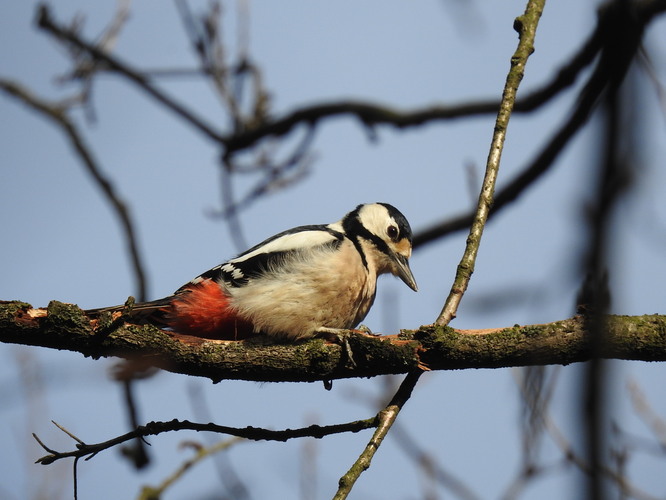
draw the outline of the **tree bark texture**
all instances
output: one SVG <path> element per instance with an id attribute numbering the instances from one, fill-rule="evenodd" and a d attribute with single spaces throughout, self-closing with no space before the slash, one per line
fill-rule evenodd
<path id="1" fill-rule="evenodd" d="M 46 309 L 34 309 L 29 304 L 14 301 L 0 303 L 0 342 L 74 351 L 95 358 L 115 356 L 137 362 L 142 366 L 155 366 L 172 372 L 209 378 L 215 382 L 227 379 L 304 382 L 405 373 L 416 369 L 441 370 L 575 363 L 590 359 L 591 349 L 583 315 L 547 324 L 509 327 L 487 330 L 458 330 L 448 327 L 425 325 L 416 330 L 402 330 L 399 334 L 375 337 L 351 331 L 346 339 L 349 348 L 317 339 L 291 344 L 278 344 L 262 336 L 242 341 L 226 341 L 202 339 L 159 329 L 153 326 L 113 322 L 103 325 L 91 320 L 75 305 L 52 301 Z M 602 355 L 607 358 L 650 361 L 666 361 L 666 315 L 605 316 L 605 340 Z"/>

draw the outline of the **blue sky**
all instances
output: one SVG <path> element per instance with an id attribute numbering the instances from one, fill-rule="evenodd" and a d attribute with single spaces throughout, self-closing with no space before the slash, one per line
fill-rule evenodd
<path id="1" fill-rule="evenodd" d="M 405 108 L 499 96 L 517 40 L 511 23 L 524 10 L 524 2 L 372 2 L 249 2 L 249 52 L 263 72 L 275 115 L 321 100 L 364 99 Z M 56 129 L 5 96 L 0 99 L 2 121 L 0 203 L 3 237 L 0 252 L 0 299 L 20 299 L 41 307 L 54 299 L 90 307 L 121 303 L 136 290 L 117 219 Z M 221 206 L 216 148 L 124 81 L 103 75 L 95 84 L 93 101 L 98 120 L 86 127 L 86 135 L 102 167 L 132 209 L 148 274 L 150 298 L 165 296 L 201 272 L 238 253 L 224 222 L 209 215 Z M 245 237 L 250 245 L 290 226 L 334 221 L 361 202 L 384 201 L 396 205 L 416 230 L 469 209 L 473 202 L 466 175 L 470 164 L 480 178 L 492 132 L 493 117 L 454 121 L 399 132 L 380 126 L 375 141 L 351 118 L 336 118 L 320 127 L 313 145 L 311 172 L 302 182 L 258 201 L 240 215 Z M 582 209 L 593 197 L 588 182 L 594 170 L 598 133 L 590 126 L 563 153 L 554 169 L 487 227 L 474 276 L 453 327 L 482 328 L 553 321 L 571 316 L 578 283 L 577 256 L 584 227 Z M 5 451 L 0 459 L 0 499 L 36 498 L 46 488 L 49 498 L 70 497 L 70 463 L 44 467 L 32 464 L 42 453 L 29 436 L 34 431 L 55 448 L 72 448 L 72 442 L 49 424 L 54 419 L 88 442 L 104 440 L 128 430 L 121 391 L 107 376 L 113 360 L 92 361 L 74 353 L 0 344 L 0 441 Z M 513 370 L 470 370 L 425 375 L 399 420 L 420 445 L 482 498 L 499 497 L 518 470 L 520 454 L 519 401 Z M 227 425 L 279 428 L 342 422 L 371 416 L 391 379 L 338 381 L 329 393 L 319 384 L 266 384 L 206 381 L 163 373 L 137 385 L 141 420 L 196 419 L 191 393 L 202 391 L 215 421 Z M 614 312 L 624 314 L 663 313 L 665 214 L 661 191 L 666 184 L 664 118 L 651 86 L 642 89 L 646 161 L 632 194 L 619 205 L 612 248 Z M 440 310 L 465 243 L 464 233 L 418 249 L 411 262 L 420 290 L 414 293 L 394 278 L 381 278 L 376 305 L 364 322 L 375 331 L 392 332 L 433 322 Z M 20 80 L 42 96 L 60 97 L 75 89 L 53 83 L 69 67 L 61 49 L 33 26 L 36 2 L 6 2 L 0 6 L 0 77 Z M 173 3 L 135 1 L 115 53 L 139 68 L 190 68 L 194 62 Z M 148 471 L 135 474 L 113 449 L 79 466 L 79 498 L 133 498 L 142 484 L 156 484 L 189 455 L 177 443 L 206 436 L 184 434 L 150 438 L 154 463 Z M 590 31 L 596 18 L 595 3 L 569 0 L 547 4 L 521 90 L 528 91 L 547 81 Z M 242 443 L 230 451 L 231 460 L 255 498 L 297 498 L 305 440 L 286 443 Z M 421 498 L 423 479 L 390 435 L 354 490 L 353 498 Z M 572 106 L 572 92 L 556 99 L 537 115 L 512 117 L 500 174 L 500 186 L 526 165 Z M 660 364 L 614 363 L 615 417 L 636 434 L 647 434 L 627 403 L 626 382 L 636 379 L 657 411 L 666 416 L 662 384 L 665 368 Z M 332 497 L 338 479 L 361 452 L 369 433 L 316 440 L 317 498 Z M 165 80 L 163 88 L 215 122 L 226 123 L 218 101 L 208 85 L 188 79 Z M 576 389 L 581 366 L 562 367 L 552 415 L 576 443 Z M 56 1 L 52 11 L 61 22 L 84 12 L 86 37 L 95 37 L 112 17 L 115 2 Z M 534 482 L 524 498 L 574 498 L 579 478 L 570 472 Z M 164 497 L 185 498 L 213 491 L 218 483 L 212 464 L 206 462 Z M 664 493 L 659 475 L 664 461 L 640 459 L 630 469 L 637 483 L 655 494 Z M 666 28 L 662 19 L 649 31 L 648 44 L 663 82 Z M 231 49 L 237 44 L 238 3 L 226 2 L 224 24 Z M 517 293 L 515 298 L 492 308 L 485 299 Z M 235 187 L 240 195 L 256 178 L 237 179 Z M 552 460 L 558 456 L 552 444 L 543 451 Z M 191 2 L 196 11 L 208 3 Z"/>

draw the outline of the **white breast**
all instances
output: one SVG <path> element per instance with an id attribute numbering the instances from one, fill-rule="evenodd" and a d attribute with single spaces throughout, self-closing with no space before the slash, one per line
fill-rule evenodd
<path id="1" fill-rule="evenodd" d="M 245 286 L 228 290 L 232 298 L 232 304 L 241 316 L 252 322 L 257 332 L 292 340 L 309 337 L 320 328 L 353 328 L 365 317 L 374 300 L 376 288 L 376 271 L 370 264 L 370 269 L 364 268 L 360 255 L 349 240 L 345 239 L 338 249 L 318 248 L 305 252 L 296 259 L 257 280 L 253 280 Z"/>

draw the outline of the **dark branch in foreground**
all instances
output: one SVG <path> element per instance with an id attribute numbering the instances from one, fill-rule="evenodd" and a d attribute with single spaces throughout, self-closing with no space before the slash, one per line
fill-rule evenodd
<path id="1" fill-rule="evenodd" d="M 190 337 L 160 330 L 151 326 L 119 325 L 100 334 L 94 330 L 91 322 L 78 307 L 53 301 L 47 309 L 32 309 L 28 304 L 17 302 L 0 303 L 0 342 L 39 346 L 78 352 L 94 358 L 116 356 L 134 361 L 142 366 L 155 366 L 172 372 L 209 378 L 215 382 L 227 379 L 304 382 L 405 373 L 420 369 L 443 370 L 474 368 L 494 368 L 549 364 L 569 364 L 590 359 L 591 348 L 583 317 L 576 317 L 547 324 L 478 331 L 461 331 L 446 327 L 424 326 L 417 330 L 404 330 L 398 335 L 374 337 L 351 332 L 348 339 L 355 363 L 350 362 L 339 345 L 326 343 L 320 339 L 293 344 L 275 344 L 262 337 L 241 341 L 219 341 Z M 666 361 L 666 315 L 632 316 L 607 316 L 606 321 L 608 340 L 603 349 L 603 356 L 609 358 L 654 361 Z"/>

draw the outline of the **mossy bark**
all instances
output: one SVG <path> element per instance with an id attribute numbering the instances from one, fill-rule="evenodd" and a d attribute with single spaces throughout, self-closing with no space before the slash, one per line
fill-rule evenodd
<path id="1" fill-rule="evenodd" d="M 178 373 L 207 377 L 216 382 L 225 379 L 238 379 L 258 381 L 311 381 L 405 373 L 418 368 L 434 370 L 485 368 L 550 364 L 567 364 L 589 360 L 591 352 L 583 316 L 541 325 L 517 326 L 489 331 L 458 331 L 449 327 L 423 326 L 416 330 L 404 330 L 398 335 L 374 337 L 352 332 L 347 339 L 352 360 L 344 347 L 318 339 L 292 344 L 276 344 L 263 337 L 239 341 L 217 341 L 184 336 L 148 325 L 100 325 L 92 323 L 78 306 L 52 301 L 46 309 L 34 309 L 28 304 L 20 302 L 0 302 L 0 342 L 20 344 L 75 351 L 94 358 L 115 356 Z M 666 361 L 666 315 L 640 316 L 606 316 L 606 340 L 603 355 L 609 358 L 655 361 Z"/>

